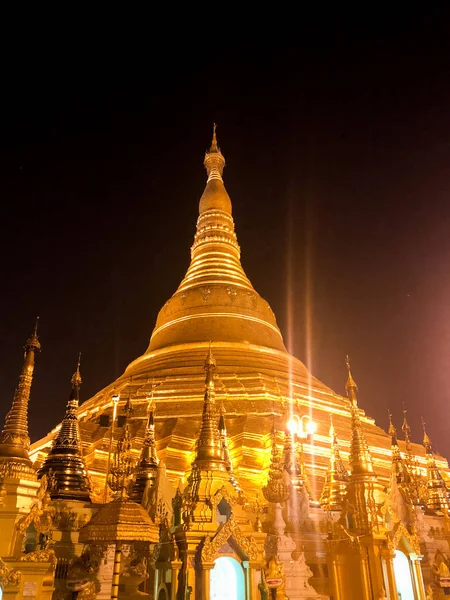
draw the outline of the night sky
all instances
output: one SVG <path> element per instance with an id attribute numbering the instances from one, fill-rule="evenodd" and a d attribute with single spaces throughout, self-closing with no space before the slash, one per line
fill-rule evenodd
<path id="1" fill-rule="evenodd" d="M 188 39 L 162 44 L 148 37 L 136 48 L 104 48 L 97 53 L 17 48 L 2 76 L 0 149 L 1 235 L 0 406 L 2 415 L 9 408 L 22 362 L 22 348 L 39 314 L 42 351 L 37 360 L 30 407 L 30 430 L 33 441 L 46 433 L 62 418 L 79 350 L 82 354 L 82 399 L 86 399 L 120 375 L 130 361 L 145 351 L 158 311 L 175 290 L 188 267 L 200 196 L 207 178 L 202 163 L 216 121 L 219 143 L 227 162 L 223 178 L 231 198 L 244 269 L 258 292 L 271 303 L 287 344 L 321 381 L 343 394 L 346 376 L 344 357 L 349 353 L 362 407 L 386 430 L 389 407 L 399 428 L 405 402 L 415 442 L 422 439 L 420 416 L 424 416 L 436 450 L 450 456 L 450 143 L 450 46 L 444 17 L 436 15 L 377 29 L 329 27 L 318 34 L 304 25 L 288 45 L 267 37 L 234 39 L 233 44 L 215 43 L 210 36 L 199 46 L 191 45 Z M 288 295 L 294 316 L 288 328 Z"/>

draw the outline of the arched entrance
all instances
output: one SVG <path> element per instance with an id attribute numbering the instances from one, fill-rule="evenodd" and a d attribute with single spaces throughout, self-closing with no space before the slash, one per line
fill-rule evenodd
<path id="1" fill-rule="evenodd" d="M 401 600 L 415 600 L 412 577 L 410 560 L 408 558 L 402 551 L 396 550 L 393 562 L 397 591 Z"/>
<path id="2" fill-rule="evenodd" d="M 245 596 L 244 573 L 241 564 L 233 558 L 228 556 L 224 556 L 215 560 L 215 565 L 210 574 L 210 600 L 245 600 Z"/>

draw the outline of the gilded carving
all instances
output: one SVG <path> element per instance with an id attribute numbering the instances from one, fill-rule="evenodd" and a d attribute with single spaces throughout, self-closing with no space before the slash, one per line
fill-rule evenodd
<path id="1" fill-rule="evenodd" d="M 20 571 L 16 569 L 10 569 L 0 557 L 0 587 L 3 591 L 11 587 L 18 587 L 21 581 L 22 575 Z"/>
<path id="2" fill-rule="evenodd" d="M 255 539 L 251 536 L 243 536 L 233 516 L 231 516 L 228 521 L 221 526 L 214 537 L 207 536 L 206 535 L 201 553 L 201 558 L 202 562 L 209 562 L 213 561 L 221 546 L 228 541 L 231 536 L 242 550 L 243 550 L 250 560 L 255 560 L 258 555 L 258 548 Z"/>

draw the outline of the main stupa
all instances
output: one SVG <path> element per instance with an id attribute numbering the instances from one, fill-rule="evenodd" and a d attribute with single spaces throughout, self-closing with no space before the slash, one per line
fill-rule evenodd
<path id="1" fill-rule="evenodd" d="M 239 485 L 247 494 L 255 496 L 265 483 L 270 460 L 272 428 L 284 432 L 291 413 L 313 420 L 317 427 L 313 439 L 307 438 L 303 446 L 304 462 L 315 498 L 319 498 L 330 457 L 330 414 L 341 448 L 341 455 L 347 465 L 350 448 L 351 413 L 349 400 L 333 391 L 312 376 L 302 362 L 287 352 L 274 314 L 269 305 L 253 287 L 242 266 L 232 213 L 232 204 L 223 181 L 224 157 L 218 145 L 215 130 L 211 146 L 204 158 L 208 181 L 199 202 L 199 213 L 189 267 L 177 290 L 160 310 L 147 351 L 127 367 L 122 376 L 81 405 L 78 413 L 86 465 L 92 481 L 94 497 L 102 497 L 110 447 L 111 424 L 114 407 L 113 396 L 120 395 L 118 415 L 131 405 L 132 411 L 129 421 L 135 454 L 139 455 L 144 439 L 150 403 L 155 417 L 155 434 L 159 459 L 165 462 L 168 477 L 176 486 L 190 469 L 197 435 L 200 428 L 204 389 L 204 361 L 210 344 L 217 362 L 216 383 L 216 402 L 224 411 L 232 466 Z M 387 483 L 391 467 L 391 441 L 388 435 L 358 408 L 377 474 Z M 31 446 L 30 457 L 39 466 L 49 451 L 60 426 Z M 424 447 L 414 444 L 413 450 L 421 466 L 425 464 Z M 446 460 L 438 460 L 440 468 L 448 468 Z M 115 440 L 122 434 L 117 426 L 114 433 Z"/>

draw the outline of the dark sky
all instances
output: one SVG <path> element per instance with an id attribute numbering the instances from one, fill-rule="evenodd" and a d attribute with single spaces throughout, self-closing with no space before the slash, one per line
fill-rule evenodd
<path id="1" fill-rule="evenodd" d="M 89 397 L 122 373 L 127 364 L 145 350 L 159 309 L 175 290 L 188 265 L 199 199 L 206 181 L 202 161 L 211 136 L 212 123 L 217 121 L 219 142 L 228 163 L 223 177 L 231 197 L 244 268 L 259 293 L 269 301 L 294 354 L 309 365 L 316 376 L 341 394 L 345 390 L 345 354 L 350 354 L 363 408 L 386 429 L 388 406 L 400 427 L 403 401 L 407 406 L 415 440 L 421 440 L 420 415 L 424 415 L 436 449 L 450 456 L 450 233 L 450 48 L 444 15 L 423 16 L 378 27 L 333 27 L 309 32 L 306 24 L 284 44 L 262 34 L 257 40 L 227 35 L 228 45 L 208 38 L 198 47 L 186 39 L 162 43 L 148 36 L 137 48 L 123 45 L 94 52 L 18 46 L 3 70 L 0 125 L 1 261 L 2 281 L 0 335 L 0 404 L 2 415 L 8 409 L 22 362 L 22 346 L 39 314 L 42 353 L 38 358 L 30 408 L 30 429 L 33 440 L 49 431 L 63 415 L 78 352 L 82 350 L 83 398 Z M 287 289 L 292 288 L 293 323 L 288 336 Z M 310 309 L 310 357 L 307 351 L 307 305 Z"/>

